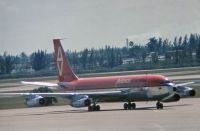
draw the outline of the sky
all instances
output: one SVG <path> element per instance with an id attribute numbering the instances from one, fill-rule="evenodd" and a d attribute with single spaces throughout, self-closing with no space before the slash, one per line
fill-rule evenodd
<path id="1" fill-rule="evenodd" d="M 5 51 L 10 54 L 15 55 L 19 54 L 22 52 L 29 54 L 39 49 L 43 50 L 47 50 L 47 52 L 53 52 L 53 48 L 52 39 L 57 38 L 65 38 L 62 42 L 64 49 L 76 50 L 79 51 L 85 48 L 100 48 L 108 45 L 120 47 L 126 45 L 126 38 L 138 43 L 147 43 L 149 38 L 154 36 L 159 37 L 172 39 L 176 36 L 184 36 L 185 34 L 196 33 L 200 33 L 200 0 L 0 0 L 0 54 L 3 54 Z"/>

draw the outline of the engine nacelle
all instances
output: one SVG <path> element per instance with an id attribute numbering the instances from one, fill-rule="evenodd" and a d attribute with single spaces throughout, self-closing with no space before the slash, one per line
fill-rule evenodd
<path id="1" fill-rule="evenodd" d="M 183 97 L 192 97 L 196 95 L 196 91 L 192 88 L 188 87 L 178 86 L 177 89 L 177 94 L 178 92 L 180 96 Z"/>
<path id="2" fill-rule="evenodd" d="M 27 96 L 25 104 L 30 107 L 39 106 L 46 106 L 50 104 L 51 102 L 48 98 L 37 95 L 32 95 L 28 97 Z"/>
<path id="3" fill-rule="evenodd" d="M 169 97 L 169 98 L 162 101 L 163 102 L 175 102 L 180 100 L 180 95 L 176 94 L 172 95 L 174 96 Z"/>
<path id="4" fill-rule="evenodd" d="M 75 95 L 72 99 L 71 104 L 69 104 L 73 107 L 76 107 L 77 108 L 90 106 L 92 101 L 87 95 Z"/>

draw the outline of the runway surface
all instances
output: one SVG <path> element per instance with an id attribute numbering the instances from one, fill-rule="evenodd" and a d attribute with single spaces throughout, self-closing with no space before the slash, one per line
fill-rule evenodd
<path id="1" fill-rule="evenodd" d="M 189 99 L 182 99 L 178 102 L 170 103 L 164 103 L 165 106 L 163 110 L 159 110 L 155 109 L 155 102 L 137 102 L 137 110 L 122 110 L 123 103 L 100 103 L 102 111 L 96 112 L 88 112 L 86 108 L 81 108 L 79 109 L 68 106 L 56 106 L 46 107 L 28 108 L 20 109 L 0 110 L 0 131 L 33 131 L 37 130 L 44 131 L 92 131 L 124 131 L 128 130 L 135 131 L 186 131 L 192 130 L 193 131 L 199 131 L 200 127 L 200 98 L 191 98 Z"/>

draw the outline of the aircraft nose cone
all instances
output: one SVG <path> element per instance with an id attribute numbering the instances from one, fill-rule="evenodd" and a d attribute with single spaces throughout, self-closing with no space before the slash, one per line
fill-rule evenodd
<path id="1" fill-rule="evenodd" d="M 195 90 L 190 90 L 189 92 L 189 96 L 195 96 L 196 92 Z"/>
<path id="2" fill-rule="evenodd" d="M 176 92 L 177 90 L 177 88 L 175 87 L 173 87 L 173 91 Z"/>
<path id="3" fill-rule="evenodd" d="M 173 96 L 175 101 L 179 101 L 180 99 L 180 95 L 176 94 Z"/>

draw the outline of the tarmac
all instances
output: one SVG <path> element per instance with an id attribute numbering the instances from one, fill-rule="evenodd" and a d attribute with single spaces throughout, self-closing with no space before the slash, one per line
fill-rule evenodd
<path id="1" fill-rule="evenodd" d="M 155 107 L 156 102 L 136 102 L 136 110 L 123 110 L 123 102 L 111 103 L 98 103 L 101 107 L 101 111 L 93 112 L 88 112 L 86 108 L 74 108 L 68 105 L 62 106 L 37 107 L 33 108 L 12 109 L 0 110 L 0 131 L 67 131 L 130 131 L 181 131 L 200 131 L 200 98 L 190 98 L 186 99 L 181 99 L 180 101 L 171 103 L 164 103 L 164 110 L 157 110 Z M 168 77 L 172 80 L 179 83 L 191 81 L 199 81 L 200 77 L 199 73 L 192 71 L 169 72 Z M 21 85 L 20 82 L 9 82 L 1 83 L 0 87 L 0 92 L 23 91 L 31 90 L 37 87 L 36 86 L 26 85 Z M 56 80 L 47 80 L 50 82 L 56 82 Z M 199 86 L 199 83 L 192 85 L 193 85 Z"/>
<path id="2" fill-rule="evenodd" d="M 187 99 L 181 99 L 180 101 L 171 103 L 164 103 L 164 110 L 158 110 L 154 107 L 156 102 L 136 102 L 137 110 L 122 110 L 123 105 L 124 104 L 120 102 L 116 103 L 99 103 L 101 107 L 101 111 L 93 112 L 88 112 L 86 108 L 74 108 L 67 105 L 63 106 L 39 107 L 18 109 L 0 110 L 0 130 L 3 131 L 67 131 L 130 131 L 175 131 L 200 131 L 200 98 L 191 98 Z"/>

